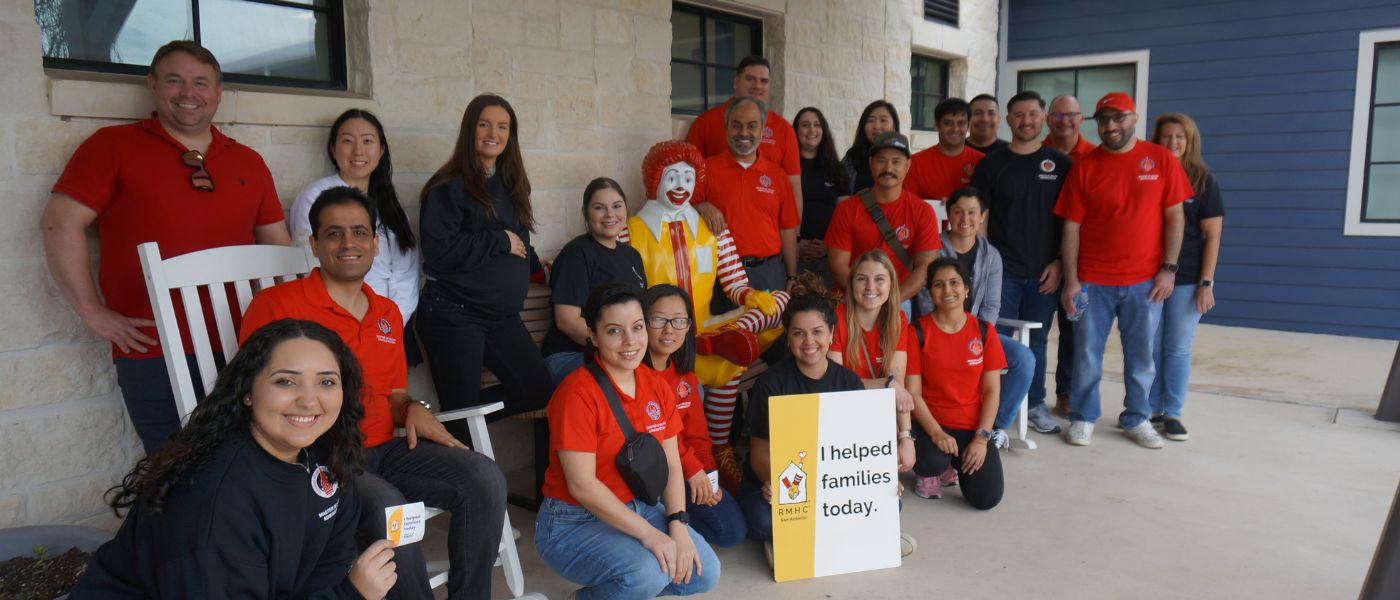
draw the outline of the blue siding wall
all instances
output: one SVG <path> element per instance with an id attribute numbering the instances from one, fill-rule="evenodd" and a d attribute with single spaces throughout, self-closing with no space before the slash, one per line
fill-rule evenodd
<path id="1" fill-rule="evenodd" d="M 1219 324 L 1394 339 L 1400 338 L 1400 237 L 1344 237 L 1343 229 L 1359 31 L 1400 27 L 1400 4 L 1392 0 L 1255 0 L 1233 1 L 1056 0 L 1052 2 L 1011 0 L 1008 17 L 1008 61 L 1131 50 L 1150 49 L 1149 114 L 1139 121 L 1138 136 L 1148 138 L 1155 114 L 1181 111 L 1194 117 L 1202 131 L 1205 158 L 1221 184 L 1227 209 L 1216 307 L 1205 320 Z M 1087 108 L 1097 99 L 1081 98 Z"/>

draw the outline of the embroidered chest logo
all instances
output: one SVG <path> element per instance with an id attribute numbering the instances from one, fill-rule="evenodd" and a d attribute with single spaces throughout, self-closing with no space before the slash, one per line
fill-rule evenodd
<path id="1" fill-rule="evenodd" d="M 654 421 L 660 419 L 661 415 L 661 406 L 654 400 L 649 400 L 645 409 L 649 418 Z"/>
<path id="2" fill-rule="evenodd" d="M 971 176 L 974 170 L 974 166 L 970 163 L 965 163 L 962 168 L 963 174 L 967 176 Z"/>
<path id="3" fill-rule="evenodd" d="M 979 356 L 983 353 L 984 347 L 982 340 L 978 338 L 975 338 L 969 342 L 968 349 L 973 356 Z"/>
<path id="4" fill-rule="evenodd" d="M 907 224 L 905 225 L 900 225 L 896 230 L 897 239 L 902 243 L 907 242 L 911 237 L 911 232 Z"/>
<path id="5" fill-rule="evenodd" d="M 377 322 L 377 326 L 381 334 L 388 335 L 391 331 L 391 326 L 386 318 L 381 317 Z"/>
<path id="6" fill-rule="evenodd" d="M 772 183 L 771 177 L 767 175 L 762 175 L 759 179 L 760 185 L 764 187 L 771 187 Z"/>
<path id="7" fill-rule="evenodd" d="M 1050 173 L 1054 172 L 1055 168 L 1055 163 L 1049 159 L 1044 159 L 1040 164 L 1040 168 L 1042 172 L 1046 173 Z"/>
<path id="8" fill-rule="evenodd" d="M 1140 163 L 1140 169 L 1144 172 L 1148 172 L 1153 170 L 1156 166 L 1154 161 L 1150 158 L 1144 158 Z"/>
<path id="9" fill-rule="evenodd" d="M 763 141 L 768 142 L 772 140 L 774 136 L 774 130 L 770 127 L 765 127 L 763 131 Z"/>
<path id="10" fill-rule="evenodd" d="M 685 380 L 679 382 L 676 388 L 676 394 L 679 400 L 684 400 L 688 399 L 692 391 L 690 384 Z"/>
<path id="11" fill-rule="evenodd" d="M 316 469 L 312 472 L 310 479 L 310 483 L 313 490 L 319 497 L 328 499 L 335 495 L 338 490 L 338 483 L 331 476 L 328 468 L 323 465 L 318 465 Z"/>

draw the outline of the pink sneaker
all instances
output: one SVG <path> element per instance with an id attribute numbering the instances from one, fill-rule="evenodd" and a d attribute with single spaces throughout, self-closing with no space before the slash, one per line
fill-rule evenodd
<path id="1" fill-rule="evenodd" d="M 921 498 L 932 499 L 941 499 L 942 495 L 939 477 L 916 477 L 915 494 Z"/>
<path id="2" fill-rule="evenodd" d="M 958 473 L 951 465 L 946 471 L 937 477 L 939 484 L 944 487 L 957 486 L 958 484 Z"/>

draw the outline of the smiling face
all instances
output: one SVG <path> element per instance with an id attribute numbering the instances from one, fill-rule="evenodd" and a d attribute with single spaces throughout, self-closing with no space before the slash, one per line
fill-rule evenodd
<path id="1" fill-rule="evenodd" d="M 968 129 L 969 117 L 963 113 L 950 112 L 937 121 L 935 127 L 939 135 L 939 146 L 945 150 L 953 153 L 960 152 L 965 143 Z"/>
<path id="2" fill-rule="evenodd" d="M 881 148 L 871 157 L 870 162 L 871 173 L 877 187 L 884 188 L 892 188 L 901 186 L 910 166 L 910 158 L 900 151 L 893 148 Z"/>
<path id="3" fill-rule="evenodd" d="M 762 135 L 764 124 L 764 118 L 757 105 L 751 102 L 745 102 L 730 111 L 727 133 L 729 147 L 735 159 L 750 163 L 757 154 L 758 145 Z"/>
<path id="4" fill-rule="evenodd" d="M 613 370 L 628 371 L 636 369 L 640 363 L 648 346 L 648 335 L 642 308 L 640 302 L 633 300 L 611 305 L 602 308 L 594 327 L 590 333 L 590 338 L 597 349 L 599 362 Z"/>
<path id="5" fill-rule="evenodd" d="M 770 83 L 770 72 L 767 67 L 760 65 L 750 65 L 736 75 L 733 84 L 735 97 L 749 96 L 766 102 Z"/>
<path id="6" fill-rule="evenodd" d="M 882 263 L 872 260 L 865 260 L 857 265 L 851 276 L 850 290 L 854 295 L 856 305 L 865 310 L 878 311 L 888 300 L 895 276 Z"/>
<path id="7" fill-rule="evenodd" d="M 1099 112 L 1096 118 L 1101 145 L 1110 151 L 1117 152 L 1125 151 L 1134 138 L 1137 115 L 1133 113 L 1123 112 L 1111 109 L 1106 109 Z"/>
<path id="8" fill-rule="evenodd" d="M 895 131 L 894 120 L 889 110 L 882 105 L 872 110 L 862 125 L 862 131 L 865 137 L 867 143 L 873 143 L 875 137 L 880 133 L 891 131 Z"/>
<path id="9" fill-rule="evenodd" d="M 586 224 L 589 234 L 600 241 L 615 240 L 625 226 L 627 218 L 627 207 L 624 198 L 614 190 L 610 188 L 602 188 L 592 194 L 585 211 Z"/>
<path id="10" fill-rule="evenodd" d="M 826 356 L 832 342 L 832 329 L 819 312 L 813 311 L 803 311 L 791 316 L 787 334 L 789 349 L 799 365 L 811 367 L 818 366 L 827 360 Z"/>
<path id="11" fill-rule="evenodd" d="M 970 131 L 973 137 L 986 140 L 995 139 L 997 127 L 999 123 L 999 113 L 996 101 L 991 99 L 983 98 L 971 103 Z"/>
<path id="12" fill-rule="evenodd" d="M 1056 99 L 1051 103 L 1049 113 L 1049 123 L 1051 134 L 1057 138 L 1067 140 L 1075 139 L 1078 135 L 1084 119 L 1079 102 L 1074 97 L 1061 97 Z"/>
<path id="13" fill-rule="evenodd" d="M 1168 148 L 1179 160 L 1187 150 L 1188 138 L 1186 130 L 1180 123 L 1172 122 L 1166 122 L 1159 128 L 1158 135 L 1158 143 Z"/>
<path id="14" fill-rule="evenodd" d="M 204 63 L 188 52 L 177 51 L 169 53 L 157 64 L 146 80 L 153 98 L 158 119 L 167 130 L 177 134 L 192 135 L 206 135 L 220 102 L 222 88 L 218 81 L 218 75 L 213 66 Z"/>
<path id="15" fill-rule="evenodd" d="M 668 357 L 682 347 L 690 326 L 677 329 L 671 321 L 676 318 L 689 319 L 689 314 L 685 304 L 680 296 L 673 295 L 663 297 L 654 301 L 647 315 L 649 337 L 648 350 L 651 355 L 658 357 Z M 662 327 L 656 328 L 655 323 L 662 323 Z"/>
<path id="16" fill-rule="evenodd" d="M 684 161 L 668 165 L 663 170 L 658 185 L 656 194 L 657 198 L 664 198 L 675 206 L 685 205 L 692 198 L 695 186 L 696 176 L 696 169 Z"/>
<path id="17" fill-rule="evenodd" d="M 947 214 L 951 236 L 958 239 L 970 239 L 976 236 L 982 224 L 984 216 L 980 203 L 976 197 L 970 196 L 961 196 L 950 203 L 947 207 Z"/>
<path id="18" fill-rule="evenodd" d="M 808 151 L 816 151 L 822 140 L 824 133 L 819 119 L 816 113 L 812 111 L 804 111 L 794 124 L 800 149 Z"/>
<path id="19" fill-rule="evenodd" d="M 378 249 L 377 233 L 372 229 L 368 212 L 358 202 L 348 201 L 344 203 L 324 207 L 318 215 L 318 229 L 309 240 L 314 254 L 320 261 L 320 267 L 323 278 L 339 282 L 359 282 L 368 273 Z"/>
<path id="20" fill-rule="evenodd" d="M 494 169 L 498 158 L 505 150 L 511 134 L 511 125 L 509 113 L 502 106 L 493 106 L 484 107 L 476 125 L 474 141 L 474 149 L 484 168 L 489 169 Z"/>
<path id="21" fill-rule="evenodd" d="M 968 292 L 966 283 L 955 267 L 947 266 L 937 270 L 928 283 L 928 288 L 937 310 L 944 313 L 953 312 L 961 312 L 965 310 L 964 303 Z"/>
<path id="22" fill-rule="evenodd" d="M 1031 98 L 1017 102 L 1010 107 L 1007 117 L 1008 126 L 1011 130 L 1013 138 L 1020 142 L 1032 142 L 1038 138 L 1045 123 L 1045 113 L 1041 109 L 1039 103 Z"/>
<path id="23" fill-rule="evenodd" d="M 313 443 L 332 427 L 339 416 L 343 401 L 339 366 L 332 352 L 322 343 L 305 337 L 285 340 L 273 350 L 266 366 L 255 378 L 250 395 L 243 402 L 249 407 L 251 433 L 255 441 L 270 454 L 286 462 L 294 462 L 299 452 Z"/>
<path id="24" fill-rule="evenodd" d="M 342 123 L 335 135 L 333 154 L 339 170 L 339 175 L 343 180 L 364 190 L 371 174 L 378 166 L 383 153 L 382 143 L 377 129 L 369 121 L 359 118 L 351 118 Z"/>

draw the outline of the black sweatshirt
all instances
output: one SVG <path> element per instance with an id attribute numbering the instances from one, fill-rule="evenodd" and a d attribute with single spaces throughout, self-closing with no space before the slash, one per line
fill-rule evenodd
<path id="1" fill-rule="evenodd" d="M 314 487 L 305 467 L 280 461 L 262 449 L 247 434 L 223 443 L 210 460 L 172 489 L 160 514 L 152 513 L 141 500 L 126 517 L 115 538 L 97 549 L 70 597 L 74 599 L 177 599 L 266 598 L 289 599 L 362 599 L 346 577 L 358 553 L 354 535 L 360 510 L 353 485 L 341 485 L 326 497 Z M 311 472 L 328 475 L 318 480 L 329 485 L 328 472 L 313 466 Z"/>
<path id="2" fill-rule="evenodd" d="M 429 190 L 420 210 L 421 247 L 424 273 L 441 292 L 456 302 L 485 316 L 499 318 L 520 312 L 528 289 L 530 275 L 538 265 L 538 259 L 530 242 L 530 232 L 520 222 L 499 172 L 487 179 L 487 188 L 496 217 L 490 217 L 485 206 L 477 199 L 468 197 L 461 177 Z M 528 259 L 511 255 L 506 230 L 513 231 L 527 246 Z"/>

